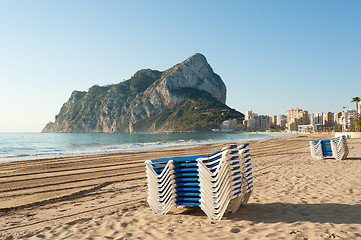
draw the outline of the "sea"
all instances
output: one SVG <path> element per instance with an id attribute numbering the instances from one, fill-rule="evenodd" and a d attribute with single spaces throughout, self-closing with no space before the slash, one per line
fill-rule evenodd
<path id="1" fill-rule="evenodd" d="M 137 152 L 162 149 L 172 147 L 192 146 L 196 145 L 226 143 L 235 142 L 243 142 L 276 138 L 289 137 L 289 135 L 275 134 L 259 134 L 225 133 L 213 133 L 191 134 L 181 133 L 159 134 L 154 133 L 150 134 L 138 133 L 0 133 L 0 162 L 5 162 L 23 160 L 47 158 L 55 158 L 71 156 L 116 153 Z"/>

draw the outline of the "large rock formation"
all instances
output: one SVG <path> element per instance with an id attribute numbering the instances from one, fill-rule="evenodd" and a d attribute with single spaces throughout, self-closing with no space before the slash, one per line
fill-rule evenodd
<path id="1" fill-rule="evenodd" d="M 50 122 L 44 127 L 43 132 L 134 132 L 177 131 L 208 131 L 219 126 L 224 119 L 235 118 L 241 119 L 244 115 L 225 106 L 226 96 L 226 86 L 218 75 L 213 72 L 205 57 L 201 54 L 197 53 L 181 63 L 163 72 L 147 69 L 138 71 L 129 80 L 116 84 L 102 87 L 97 85 L 93 86 L 86 92 L 74 91 L 69 99 L 62 107 L 54 122 Z"/>

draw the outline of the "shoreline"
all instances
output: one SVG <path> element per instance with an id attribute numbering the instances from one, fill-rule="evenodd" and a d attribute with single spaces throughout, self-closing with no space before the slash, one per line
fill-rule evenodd
<path id="1" fill-rule="evenodd" d="M 147 193 L 144 160 L 172 156 L 198 155 L 215 151 L 226 144 L 194 146 L 144 152 L 111 154 L 30 160 L 26 160 L 18 164 L 13 162 L 1 163 L 0 180 L 0 238 L 25 239 L 108 239 L 185 239 L 222 239 L 226 238 L 273 239 L 291 239 L 295 238 L 322 239 L 337 237 L 352 239 L 361 236 L 361 178 L 361 139 L 349 139 L 350 154 L 346 160 L 337 161 L 331 158 L 316 161 L 310 156 L 308 140 L 327 139 L 332 136 L 320 135 L 270 139 L 251 142 L 251 149 L 255 188 L 248 204 L 242 207 L 234 214 L 228 213 L 216 224 L 211 224 L 209 220 L 199 208 L 174 208 L 166 215 L 154 215 L 146 202 Z"/>
<path id="2" fill-rule="evenodd" d="M 130 142 L 124 143 L 115 141 L 113 142 L 109 142 L 105 145 L 98 144 L 91 147 L 85 148 L 80 147 L 78 148 L 64 148 L 64 146 L 53 145 L 49 146 L 54 149 L 53 152 L 47 150 L 46 140 L 42 139 L 44 146 L 35 146 L 29 153 L 19 152 L 12 156 L 11 154 L 0 156 L 0 163 L 27 161 L 37 159 L 61 158 L 83 156 L 88 156 L 109 154 L 132 153 L 140 153 L 150 151 L 160 151 L 179 147 L 182 148 L 197 146 L 217 144 L 226 144 L 229 142 L 243 142 L 254 141 L 253 138 L 256 140 L 263 140 L 258 138 L 264 138 L 261 136 L 266 134 L 250 133 L 245 134 L 236 132 L 234 133 L 222 133 L 225 134 L 229 134 L 233 136 L 241 135 L 245 136 L 250 135 L 248 140 L 241 137 L 237 139 L 231 139 L 237 137 L 230 137 L 227 135 L 223 140 L 221 135 L 220 138 L 189 139 L 185 138 L 175 139 L 168 139 L 156 141 L 143 142 L 143 143 Z M 266 135 L 275 136 L 274 138 L 279 138 L 293 136 L 298 136 L 295 134 L 274 134 L 270 133 Z M 84 145 L 88 144 L 84 141 Z M 219 133 L 213 135 L 219 135 Z M 12 140 L 18 140 L 17 138 Z M 7 146 L 11 148 L 13 146 Z M 253 135 L 258 135 L 258 137 Z"/>

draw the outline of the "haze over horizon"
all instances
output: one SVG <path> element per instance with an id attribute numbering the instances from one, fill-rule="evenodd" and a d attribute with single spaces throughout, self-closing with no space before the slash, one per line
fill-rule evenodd
<path id="1" fill-rule="evenodd" d="M 227 87 L 227 105 L 243 113 L 248 110 L 265 115 L 285 114 L 289 108 L 300 108 L 312 112 L 340 112 L 344 106 L 355 110 L 355 104 L 351 103 L 352 97 L 361 96 L 361 26 L 361 1 L 259 1 L 255 2 L 243 1 L 212 2 L 208 1 L 184 1 L 177 3 L 165 1 L 70 1 L 52 2 L 40 1 L 1 1 L 0 16 L 0 81 L 0 132 L 40 132 L 47 122 L 52 121 L 73 90 L 86 91 L 92 86 L 114 84 L 130 78 L 136 71 L 146 68 L 163 71 L 199 52 L 205 56 L 213 69 L 222 79 Z"/>

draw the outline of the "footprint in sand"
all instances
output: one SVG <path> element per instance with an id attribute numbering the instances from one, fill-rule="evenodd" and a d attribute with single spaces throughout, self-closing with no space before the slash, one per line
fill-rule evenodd
<path id="1" fill-rule="evenodd" d="M 295 234 L 299 234 L 301 232 L 299 231 L 294 231 L 294 230 L 289 233 L 290 234 L 294 235 Z"/>
<path id="2" fill-rule="evenodd" d="M 332 239 L 340 237 L 335 233 L 331 233 L 333 234 L 325 234 L 325 237 Z"/>
<path id="3" fill-rule="evenodd" d="M 47 238 L 44 236 L 46 235 L 40 234 L 39 234 L 35 236 L 38 238 L 43 239 Z"/>

